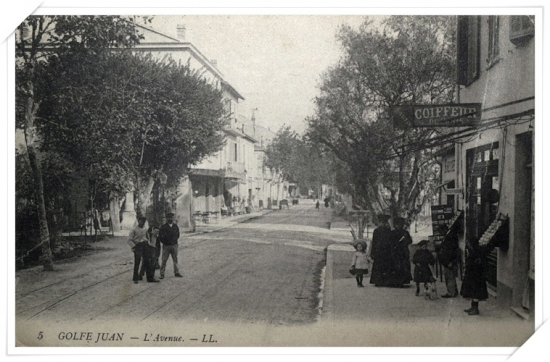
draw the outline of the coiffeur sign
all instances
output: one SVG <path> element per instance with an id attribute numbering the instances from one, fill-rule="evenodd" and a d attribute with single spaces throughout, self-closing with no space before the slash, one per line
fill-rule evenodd
<path id="1" fill-rule="evenodd" d="M 469 127 L 478 125 L 481 120 L 481 103 L 470 103 L 466 104 L 454 104 L 432 105 L 406 105 L 392 106 L 390 109 L 390 114 L 396 126 L 401 128 L 418 127 Z"/>

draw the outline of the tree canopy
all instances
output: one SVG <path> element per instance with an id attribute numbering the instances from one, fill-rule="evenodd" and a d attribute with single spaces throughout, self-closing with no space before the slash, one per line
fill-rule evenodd
<path id="1" fill-rule="evenodd" d="M 40 241 L 38 245 L 42 247 L 44 270 L 53 270 L 53 266 L 49 232 L 44 194 L 44 186 L 41 163 L 37 141 L 39 137 L 36 130 L 36 116 L 42 101 L 35 93 L 35 86 L 41 75 L 37 72 L 38 68 L 54 55 L 73 52 L 92 54 L 107 51 L 112 48 L 133 46 L 142 38 L 135 30 L 133 19 L 119 16 L 29 16 L 20 25 L 16 30 L 16 126 L 23 131 L 25 138 L 25 145 L 35 190 L 35 196 L 38 214 Z"/>
<path id="2" fill-rule="evenodd" d="M 44 138 L 42 149 L 63 154 L 75 164 L 76 170 L 96 179 L 113 191 L 124 192 L 132 189 L 130 181 L 136 181 L 136 177 L 156 179 L 159 172 L 167 173 L 169 184 L 177 184 L 186 173 L 189 165 L 200 162 L 204 157 L 219 150 L 224 142 L 220 132 L 226 123 L 223 114 L 222 94 L 187 65 L 179 65 L 169 59 L 157 60 L 150 55 L 134 55 L 128 52 L 98 54 L 92 57 L 75 54 L 54 58 L 44 70 L 45 75 L 39 91 L 43 101 L 39 116 L 39 129 Z"/>
<path id="3" fill-rule="evenodd" d="M 266 149 L 266 165 L 271 168 L 281 172 L 285 180 L 297 183 L 302 190 L 313 190 L 317 192 L 321 184 L 326 184 L 331 183 L 332 165 L 331 158 L 324 157 L 325 151 L 322 145 L 309 142 L 292 130 L 290 126 L 284 126 L 278 131 L 276 136 Z"/>
<path id="4" fill-rule="evenodd" d="M 308 119 L 307 137 L 324 145 L 349 166 L 351 188 L 355 202 L 364 208 L 379 211 L 387 211 L 394 215 L 409 216 L 418 212 L 419 197 L 429 197 L 429 184 L 433 177 L 434 165 L 430 150 L 425 150 L 417 146 L 437 132 L 432 129 L 399 129 L 387 117 L 390 106 L 408 104 L 424 104 L 451 103 L 454 99 L 454 17 L 436 16 L 390 16 L 377 26 L 368 18 L 357 30 L 345 25 L 340 27 L 337 37 L 342 46 L 343 54 L 338 64 L 330 68 L 324 75 L 320 88 L 320 94 L 315 100 L 316 114 Z M 390 197 L 384 197 L 381 190 L 387 190 Z"/>

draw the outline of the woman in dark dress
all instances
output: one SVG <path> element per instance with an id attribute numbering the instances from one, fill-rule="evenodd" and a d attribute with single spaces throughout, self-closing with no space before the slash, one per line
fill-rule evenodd
<path id="1" fill-rule="evenodd" d="M 487 246 L 481 245 L 476 241 L 467 243 L 467 252 L 465 266 L 465 272 L 460 292 L 460 295 L 464 298 L 471 299 L 471 308 L 463 310 L 470 315 L 479 315 L 479 310 L 478 305 L 480 301 L 488 299 L 488 294 L 485 276 L 486 257 L 487 257 L 488 250 Z"/>
<path id="2" fill-rule="evenodd" d="M 373 261 L 370 283 L 376 286 L 386 286 L 390 285 L 390 276 L 393 265 L 391 245 L 392 233 L 388 223 L 389 215 L 382 215 L 378 215 L 378 226 L 373 232 L 371 252 L 370 253 L 370 257 Z"/>
<path id="3" fill-rule="evenodd" d="M 405 219 L 401 217 L 397 217 L 394 222 L 395 229 L 392 231 L 393 237 L 393 247 L 394 267 L 392 284 L 397 287 L 401 287 L 405 284 L 409 284 L 412 279 L 411 271 L 410 254 L 409 246 L 412 244 L 412 239 L 408 231 L 404 229 L 405 223 Z"/>

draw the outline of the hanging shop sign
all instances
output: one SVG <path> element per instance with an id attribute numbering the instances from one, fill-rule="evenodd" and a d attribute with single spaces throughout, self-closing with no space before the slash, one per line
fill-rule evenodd
<path id="1" fill-rule="evenodd" d="M 478 125 L 481 120 L 481 103 L 468 103 L 466 104 L 453 104 L 431 105 L 402 105 L 390 107 L 390 114 L 396 126 L 400 128 L 421 127 L 469 127 Z"/>
<path id="2" fill-rule="evenodd" d="M 447 195 L 452 195 L 461 194 L 463 193 L 463 189 L 461 188 L 447 188 L 446 187 L 445 192 Z"/>

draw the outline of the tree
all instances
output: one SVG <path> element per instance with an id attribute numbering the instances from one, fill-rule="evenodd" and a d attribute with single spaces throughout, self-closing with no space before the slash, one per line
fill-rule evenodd
<path id="1" fill-rule="evenodd" d="M 39 138 L 36 129 L 36 116 L 42 100 L 35 94 L 35 86 L 38 76 L 36 69 L 54 54 L 70 52 L 80 52 L 88 54 L 104 51 L 113 47 L 136 45 L 140 38 L 136 32 L 132 19 L 115 16 L 30 16 L 16 29 L 16 119 L 17 127 L 22 130 L 25 137 L 25 144 L 36 190 L 36 194 L 44 270 L 53 270 L 53 265 L 46 211 L 44 196 L 44 188 L 42 172 L 39 156 Z"/>
<path id="2" fill-rule="evenodd" d="M 439 132 L 433 129 L 399 129 L 386 116 L 391 105 L 451 103 L 454 99 L 454 17 L 434 16 L 392 16 L 384 19 L 379 27 L 367 18 L 357 31 L 348 26 L 342 26 L 337 35 L 343 49 L 343 55 L 339 63 L 327 71 L 320 87 L 320 94 L 316 99 L 316 114 L 308 119 L 307 135 L 312 140 L 326 146 L 341 160 L 348 165 L 352 195 L 358 204 L 373 211 L 389 211 L 393 217 L 398 215 L 412 217 L 419 213 L 418 202 L 420 195 L 429 196 L 427 187 L 435 166 L 431 151 L 418 146 Z M 389 197 L 382 197 L 381 189 L 388 190 Z"/>
<path id="3" fill-rule="evenodd" d="M 179 65 L 168 59 L 159 60 L 148 54 L 133 55 L 129 52 L 115 52 L 82 57 L 80 53 L 61 56 L 49 62 L 41 89 L 44 98 L 41 116 L 42 121 L 40 131 L 44 136 L 43 149 L 64 155 L 76 165 L 76 169 L 90 180 L 96 189 L 115 194 L 119 194 L 134 190 L 138 193 L 137 214 L 144 216 L 154 184 L 162 173 L 167 175 L 168 187 L 175 186 L 188 171 L 188 165 L 197 163 L 206 156 L 221 149 L 223 142 L 221 131 L 228 121 L 223 116 L 223 94 L 187 65 Z"/>
<path id="4" fill-rule="evenodd" d="M 319 193 L 320 185 L 326 183 L 332 183 L 330 177 L 331 173 L 331 159 L 324 157 L 324 151 L 321 145 L 309 142 L 301 137 L 288 126 L 283 126 L 278 132 L 276 136 L 266 149 L 266 165 L 271 168 L 282 174 L 285 180 L 291 181 L 297 183 L 301 189 L 312 189 Z"/>

